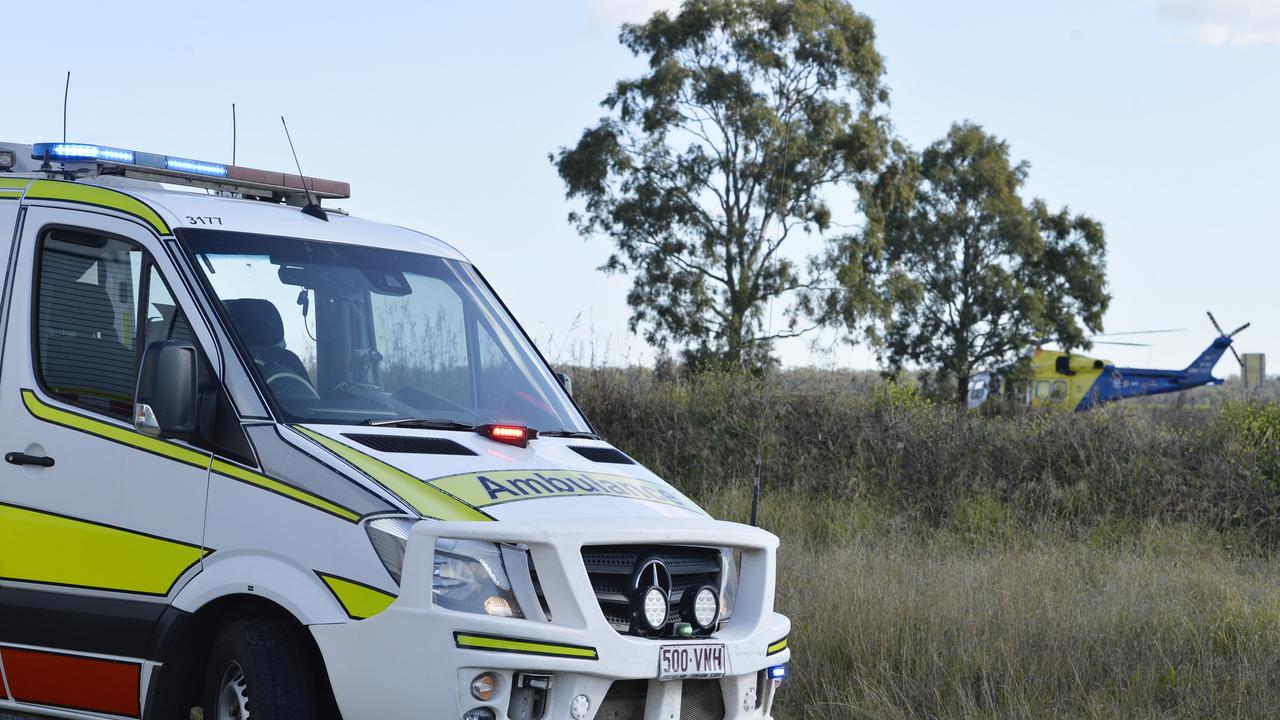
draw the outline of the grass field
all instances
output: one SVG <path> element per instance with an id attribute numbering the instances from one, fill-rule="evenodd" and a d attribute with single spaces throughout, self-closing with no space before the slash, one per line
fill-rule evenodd
<path id="1" fill-rule="evenodd" d="M 1086 416 L 1052 413 L 999 418 L 959 416 L 898 388 L 850 387 L 845 381 L 774 382 L 761 390 L 750 378 L 715 377 L 691 382 L 658 382 L 646 373 L 602 371 L 577 375 L 577 396 L 605 436 L 692 494 L 719 518 L 746 519 L 755 449 L 761 447 L 766 470 L 762 525 L 782 537 L 778 605 L 794 622 L 792 670 L 777 715 L 792 718 L 1280 718 L 1280 569 L 1276 479 L 1280 415 L 1275 406 L 1230 406 L 1206 413 L 1116 408 Z"/>

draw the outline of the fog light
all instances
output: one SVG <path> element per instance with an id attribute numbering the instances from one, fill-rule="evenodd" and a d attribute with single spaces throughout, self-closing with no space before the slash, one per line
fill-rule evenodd
<path id="1" fill-rule="evenodd" d="M 485 707 L 478 707 L 470 710 L 463 714 L 462 720 L 495 720 L 496 716 L 492 709 Z"/>
<path id="2" fill-rule="evenodd" d="M 573 720 L 585 720 L 588 716 L 591 706 L 590 699 L 585 695 L 580 694 L 574 697 L 570 704 L 570 715 Z"/>
<path id="3" fill-rule="evenodd" d="M 715 589 L 709 586 L 703 586 L 692 592 L 686 591 L 682 604 L 684 617 L 702 631 L 713 629 L 719 616 L 719 598 Z"/>
<path id="4" fill-rule="evenodd" d="M 491 673 L 486 672 L 475 677 L 471 683 L 470 688 L 472 696 L 476 699 L 482 701 L 489 701 L 496 692 L 497 678 Z"/>
<path id="5" fill-rule="evenodd" d="M 665 626 L 668 613 L 668 599 L 665 591 L 657 586 L 648 588 L 643 595 L 642 604 L 642 618 L 650 631 L 659 631 Z"/>

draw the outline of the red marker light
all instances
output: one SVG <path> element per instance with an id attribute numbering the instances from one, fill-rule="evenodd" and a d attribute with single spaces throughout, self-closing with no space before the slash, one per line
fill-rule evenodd
<path id="1" fill-rule="evenodd" d="M 478 432 L 491 440 L 521 447 L 526 447 L 529 440 L 536 436 L 536 432 L 529 428 L 522 426 L 494 424 L 489 424 L 477 428 Z"/>

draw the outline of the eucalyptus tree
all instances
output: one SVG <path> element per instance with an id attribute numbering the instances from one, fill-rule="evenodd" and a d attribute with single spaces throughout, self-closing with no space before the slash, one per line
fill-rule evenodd
<path id="1" fill-rule="evenodd" d="M 580 204 L 569 218 L 583 236 L 608 236 L 615 248 L 601 269 L 633 275 L 628 297 L 631 327 L 658 348 L 679 347 L 687 357 L 752 368 L 768 360 L 774 339 L 801 333 L 788 294 L 808 284 L 807 271 L 782 249 L 797 231 L 823 233 L 830 229 L 832 213 L 824 193 L 830 186 L 866 178 L 880 165 L 887 151 L 886 90 L 872 22 L 841 0 L 687 0 L 676 15 L 659 12 L 643 23 L 622 26 L 620 41 L 634 54 L 647 60 L 647 73 L 619 81 L 602 103 L 608 114 L 583 132 L 574 146 L 560 149 L 551 159 L 566 187 L 566 197 Z M 768 304 L 780 298 L 787 321 L 771 330 L 766 319 Z"/>
<path id="2" fill-rule="evenodd" d="M 954 382 L 957 400 L 963 405 L 970 375 L 979 368 L 1008 369 L 1040 342 L 1055 341 L 1066 349 L 1088 347 L 1088 334 L 1101 331 L 1102 317 L 1109 303 L 1105 273 L 1105 232 L 1100 222 L 1065 208 L 1054 211 L 1043 200 L 1022 198 L 1029 164 L 1012 161 L 1007 143 L 971 123 L 958 123 L 942 138 L 919 153 L 901 148 L 874 181 L 863 186 L 862 203 L 867 222 L 862 232 L 833 241 L 825 264 L 836 281 L 819 306 L 830 320 L 851 328 L 866 317 L 860 303 L 845 310 L 839 298 L 864 296 L 873 286 L 882 313 L 872 332 L 890 372 L 910 363 L 934 370 L 938 379 Z"/>

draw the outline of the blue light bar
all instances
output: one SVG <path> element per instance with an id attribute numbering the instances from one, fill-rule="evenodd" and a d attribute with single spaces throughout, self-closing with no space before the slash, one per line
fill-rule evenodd
<path id="1" fill-rule="evenodd" d="M 192 159 L 83 143 L 49 142 L 33 144 L 31 158 L 46 163 L 57 162 L 69 164 L 97 165 L 99 174 L 118 174 L 152 181 L 208 187 L 228 187 L 232 192 L 277 200 L 305 195 L 325 199 L 350 197 L 350 187 L 348 183 L 311 177 L 303 178 L 288 174 Z"/>
<path id="2" fill-rule="evenodd" d="M 169 170 L 177 172 L 217 177 L 227 177 L 228 169 L 226 165 L 182 158 L 138 152 L 97 145 L 72 143 L 41 143 L 33 146 L 32 155 L 33 159 L 67 162 L 101 162 Z"/>
<path id="3" fill-rule="evenodd" d="M 778 665 L 767 668 L 767 672 L 768 678 L 772 680 L 782 680 L 787 676 L 788 670 L 786 665 Z"/>
<path id="4" fill-rule="evenodd" d="M 182 172 L 220 177 L 226 177 L 228 171 L 225 165 L 172 157 L 167 157 L 165 163 L 166 169 Z"/>
<path id="5" fill-rule="evenodd" d="M 34 145 L 32 151 L 32 159 L 45 160 L 56 160 L 66 162 L 104 161 L 128 164 L 133 164 L 135 159 L 133 151 L 88 144 L 58 143 L 40 143 Z"/>

